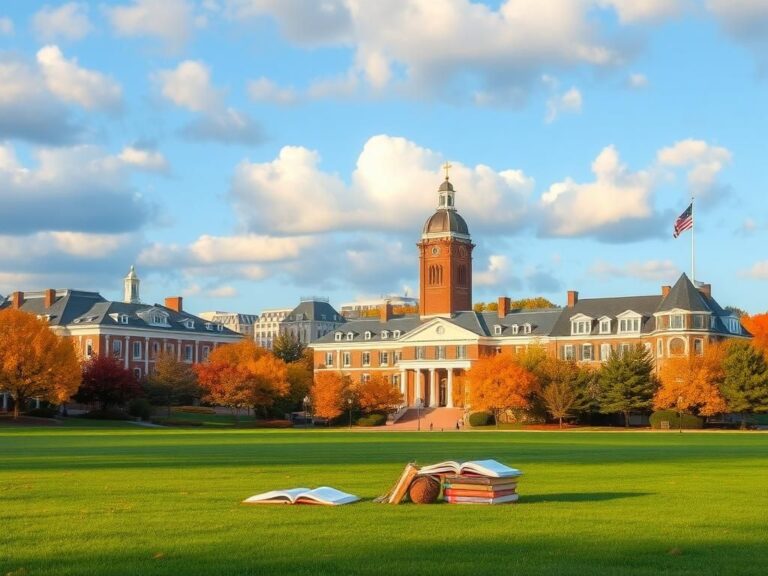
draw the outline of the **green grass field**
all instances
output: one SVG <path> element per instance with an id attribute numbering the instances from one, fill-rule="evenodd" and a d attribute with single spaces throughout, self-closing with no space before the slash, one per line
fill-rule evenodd
<path id="1" fill-rule="evenodd" d="M 251 574 L 574 574 L 765 574 L 768 569 L 768 433 L 535 433 L 531 432 L 391 433 L 380 432 L 144 429 L 126 424 L 120 427 L 0 428 L 0 574 L 142 575 Z M 411 505 L 391 506 L 364 502 L 342 507 L 240 506 L 242 498 L 270 489 L 328 484 L 370 499 L 387 490 L 410 459 L 425 464 L 447 459 L 475 459 L 491 457 L 524 470 L 519 504 L 502 506 Z"/>

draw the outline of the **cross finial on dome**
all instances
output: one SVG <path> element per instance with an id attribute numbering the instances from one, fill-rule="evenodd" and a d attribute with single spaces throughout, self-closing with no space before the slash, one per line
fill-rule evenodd
<path id="1" fill-rule="evenodd" d="M 449 170 L 453 167 L 451 166 L 453 165 L 446 161 L 444 165 L 442 167 L 445 171 L 445 179 L 448 180 L 449 180 Z"/>

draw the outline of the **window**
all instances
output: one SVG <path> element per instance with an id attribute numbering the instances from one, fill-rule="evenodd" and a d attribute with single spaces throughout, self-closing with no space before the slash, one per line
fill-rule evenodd
<path id="1" fill-rule="evenodd" d="M 140 380 L 142 376 L 142 372 L 140 368 L 134 368 L 133 372 L 136 380 Z"/>
<path id="2" fill-rule="evenodd" d="M 122 355 L 122 341 L 120 340 L 113 340 L 112 345 L 112 352 L 113 356 L 117 357 L 121 357 Z"/>
<path id="3" fill-rule="evenodd" d="M 582 347 L 582 361 L 593 361 L 593 348 L 592 344 L 584 344 Z"/>
<path id="4" fill-rule="evenodd" d="M 184 360 L 188 362 L 192 362 L 193 358 L 193 346 L 191 345 L 185 345 L 184 352 Z"/>
<path id="5" fill-rule="evenodd" d="M 365 340 L 371 340 L 372 334 L 370 331 L 366 331 L 364 335 Z"/>
<path id="6" fill-rule="evenodd" d="M 459 359 L 465 359 L 467 358 L 467 354 L 466 345 L 457 345 L 456 348 L 456 358 Z"/>
<path id="7" fill-rule="evenodd" d="M 418 360 L 422 360 L 426 358 L 426 348 L 422 346 L 418 346 L 420 347 L 416 347 L 416 359 Z"/>
<path id="8" fill-rule="evenodd" d="M 392 386 L 399 389 L 400 385 L 400 375 L 398 374 L 393 374 L 392 377 Z"/>
<path id="9" fill-rule="evenodd" d="M 352 332 L 348 332 L 347 335 L 347 340 L 350 341 L 354 339 L 354 333 Z"/>
<path id="10" fill-rule="evenodd" d="M 684 355 L 686 351 L 686 345 L 685 341 L 681 338 L 672 338 L 669 342 L 669 356 L 677 356 Z"/>
<path id="11" fill-rule="evenodd" d="M 173 355 L 174 351 L 174 345 L 172 344 L 166 344 L 166 352 L 172 355 Z"/>
<path id="12" fill-rule="evenodd" d="M 704 349 L 704 343 L 702 339 L 694 339 L 693 343 L 694 345 L 694 354 L 698 356 L 702 356 L 704 352 L 703 347 Z"/>
<path id="13" fill-rule="evenodd" d="M 351 356 L 350 352 L 343 352 L 342 355 L 342 362 L 344 367 L 350 367 L 351 365 Z"/>
<path id="14" fill-rule="evenodd" d="M 502 334 L 502 326 L 500 325 L 494 325 L 494 335 L 498 335 L 497 336 Z"/>
<path id="15" fill-rule="evenodd" d="M 684 318 L 682 314 L 676 314 L 670 316 L 670 329 L 675 330 L 679 330 L 684 328 Z"/>
<path id="16" fill-rule="evenodd" d="M 370 380 L 370 374 L 366 373 L 363 373 L 361 376 L 361 382 L 364 384 L 368 383 Z"/>
<path id="17" fill-rule="evenodd" d="M 325 355 L 325 366 L 328 367 L 332 367 L 334 362 L 334 356 L 332 352 L 327 352 Z"/>
<path id="18" fill-rule="evenodd" d="M 210 347 L 208 346 L 203 346 L 202 349 L 202 360 L 207 360 L 208 357 L 210 353 Z"/>
<path id="19" fill-rule="evenodd" d="M 526 334 L 530 334 L 532 331 L 532 325 L 529 323 L 525 323 L 523 326 L 523 333 Z"/>
<path id="20" fill-rule="evenodd" d="M 621 350 L 621 355 L 623 356 L 627 354 L 631 351 L 631 344 L 627 343 L 622 343 L 620 348 Z"/>
<path id="21" fill-rule="evenodd" d="M 517 324 L 513 324 L 511 328 L 512 328 L 512 333 L 513 335 L 517 335 L 519 332 L 519 327 Z"/>
<path id="22" fill-rule="evenodd" d="M 562 356 L 564 360 L 573 360 L 574 358 L 574 349 L 573 345 L 564 345 L 563 348 L 563 352 Z"/>
<path id="23" fill-rule="evenodd" d="M 120 323 L 123 324 L 128 324 L 128 315 L 124 314 L 122 315 L 120 315 Z"/>
<path id="24" fill-rule="evenodd" d="M 578 321 L 572 321 L 572 325 L 571 332 L 572 335 L 576 335 L 591 334 L 591 321 L 587 320 L 580 320 Z"/>
<path id="25" fill-rule="evenodd" d="M 393 333 L 393 337 L 396 339 L 400 338 L 401 332 L 400 330 L 394 330 Z"/>
<path id="26" fill-rule="evenodd" d="M 604 362 L 610 359 L 610 354 L 611 356 L 612 349 L 611 345 L 607 343 L 603 343 L 600 347 L 600 360 Z"/>
<path id="27" fill-rule="evenodd" d="M 137 341 L 136 340 L 133 344 L 132 353 L 133 351 L 133 359 L 141 359 L 142 355 L 142 349 L 141 342 Z"/>
<path id="28" fill-rule="evenodd" d="M 335 335 L 335 341 L 341 341 L 343 336 L 341 332 L 336 332 Z"/>
<path id="29" fill-rule="evenodd" d="M 389 334 L 387 330 L 383 330 L 381 333 L 381 339 L 383 340 L 388 339 Z"/>
<path id="30" fill-rule="evenodd" d="M 706 328 L 706 316 L 698 314 L 692 317 L 693 322 L 692 323 L 693 329 L 697 329 L 701 330 Z"/>
<path id="31" fill-rule="evenodd" d="M 205 325 L 205 329 L 209 331 L 212 331 L 213 329 L 213 324 L 209 322 L 206 322 Z"/>
<path id="32" fill-rule="evenodd" d="M 387 366 L 389 363 L 389 353 L 387 352 L 379 352 L 379 364 L 382 366 Z"/>
<path id="33" fill-rule="evenodd" d="M 398 351 L 400 350 L 394 352 L 394 363 L 397 364 L 399 363 L 402 357 L 402 351 Z"/>
<path id="34" fill-rule="evenodd" d="M 88 339 L 90 340 L 86 340 L 85 353 L 86 358 L 90 358 L 93 354 L 93 345 L 92 340 Z"/>
<path id="35" fill-rule="evenodd" d="M 442 346 L 436 346 L 435 349 L 436 355 L 436 359 L 441 360 L 445 359 L 446 357 L 445 350 L 445 346 L 440 345 Z"/>
<path id="36" fill-rule="evenodd" d="M 734 318 L 730 317 L 731 318 L 727 318 L 727 328 L 730 333 L 739 334 L 740 332 L 740 322 L 738 318 Z"/>
<path id="37" fill-rule="evenodd" d="M 640 318 L 623 318 L 619 320 L 619 333 L 640 333 Z"/>
<path id="38" fill-rule="evenodd" d="M 370 366 L 370 352 L 365 351 L 367 352 L 362 352 L 362 365 L 365 366 Z"/>
<path id="39" fill-rule="evenodd" d="M 154 356 L 155 358 L 158 354 L 160 350 L 160 344 L 157 342 L 153 342 L 152 347 L 153 358 Z"/>
<path id="40" fill-rule="evenodd" d="M 610 334 L 611 332 L 611 320 L 609 319 L 601 319 L 599 325 L 599 333 L 602 334 Z"/>

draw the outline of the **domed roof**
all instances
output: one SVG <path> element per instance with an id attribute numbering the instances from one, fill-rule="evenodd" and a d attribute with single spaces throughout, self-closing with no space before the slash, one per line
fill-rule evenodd
<path id="1" fill-rule="evenodd" d="M 454 188 L 451 182 L 446 178 L 441 184 L 439 188 L 439 192 L 446 191 L 454 191 Z"/>
<path id="2" fill-rule="evenodd" d="M 468 227 L 463 217 L 454 210 L 438 209 L 425 223 L 423 230 L 423 234 L 447 233 L 453 233 L 469 235 Z"/>

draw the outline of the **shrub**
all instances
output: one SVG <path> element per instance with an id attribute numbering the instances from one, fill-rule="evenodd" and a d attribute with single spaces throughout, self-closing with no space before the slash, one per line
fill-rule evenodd
<path id="1" fill-rule="evenodd" d="M 149 420 L 152 414 L 152 408 L 148 400 L 144 398 L 136 398 L 131 401 L 128 406 L 128 414 L 134 417 L 140 418 L 143 420 Z"/>
<path id="2" fill-rule="evenodd" d="M 470 414 L 469 419 L 469 423 L 472 427 L 492 425 L 495 423 L 493 414 L 487 411 L 481 411 Z"/>
<path id="3" fill-rule="evenodd" d="M 246 428 L 289 428 L 293 426 L 293 424 L 290 420 L 276 419 L 272 419 L 270 420 L 254 420 L 256 421 L 238 423 L 236 426 Z"/>
<path id="4" fill-rule="evenodd" d="M 174 411 L 186 413 L 201 414 L 216 414 L 216 410 L 214 408 L 201 406 L 182 406 L 180 407 L 174 408 Z"/>
<path id="5" fill-rule="evenodd" d="M 650 424 L 653 429 L 661 429 L 661 423 L 665 421 L 669 423 L 669 429 L 675 430 L 680 428 L 680 419 L 676 410 L 664 410 L 655 412 L 650 417 Z M 704 419 L 691 414 L 683 413 L 682 418 L 682 429 L 701 429 L 703 426 Z"/>
<path id="6" fill-rule="evenodd" d="M 179 419 L 167 418 L 160 419 L 153 419 L 151 422 L 154 424 L 165 426 L 175 426 L 194 427 L 198 427 L 203 426 L 203 422 Z"/>
<path id="7" fill-rule="evenodd" d="M 357 419 L 357 426 L 368 427 L 381 426 L 386 424 L 387 417 L 385 414 L 377 413 L 372 413 Z"/>
<path id="8" fill-rule="evenodd" d="M 29 410 L 24 413 L 28 416 L 46 418 L 53 418 L 58 415 L 59 411 L 58 407 L 49 406 L 45 407 L 36 408 Z"/>
<path id="9" fill-rule="evenodd" d="M 108 409 L 104 410 L 93 410 L 80 416 L 83 418 L 102 420 L 133 420 L 133 417 L 120 410 L 112 409 Z"/>

